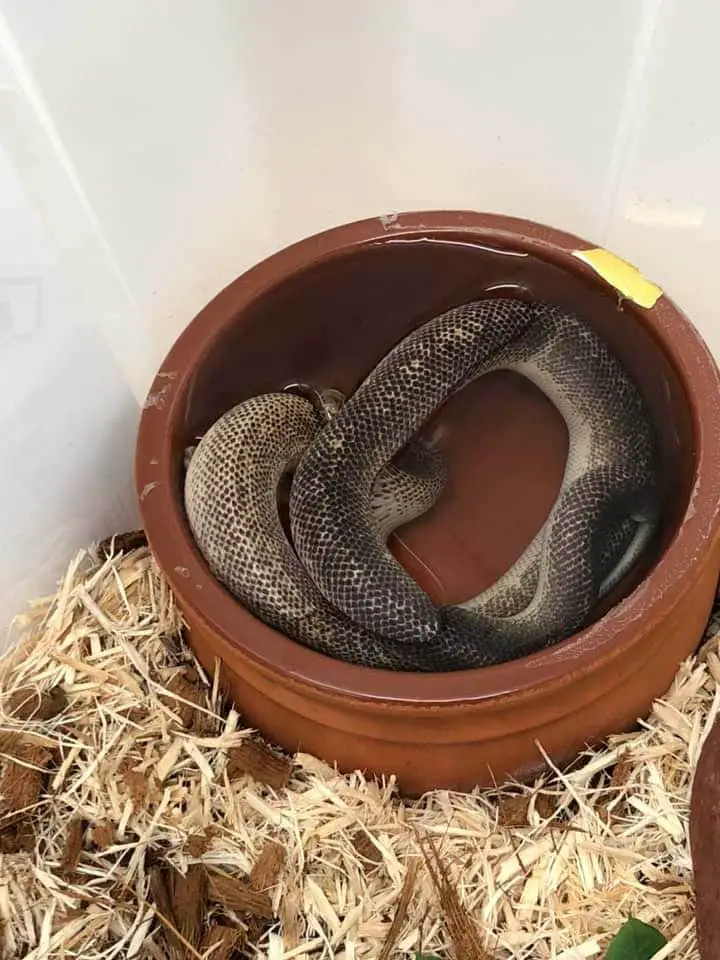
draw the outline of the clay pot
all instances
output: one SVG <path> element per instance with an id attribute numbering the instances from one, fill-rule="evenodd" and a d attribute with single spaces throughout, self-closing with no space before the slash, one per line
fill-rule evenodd
<path id="1" fill-rule="evenodd" d="M 137 487 L 147 537 L 186 617 L 192 648 L 209 671 L 220 662 L 224 680 L 247 721 L 284 748 L 311 752 L 345 769 L 397 775 L 402 789 L 412 795 L 436 787 L 464 789 L 533 774 L 545 763 L 541 748 L 558 764 L 570 760 L 586 745 L 633 725 L 669 685 L 681 661 L 696 648 L 710 611 L 720 566 L 720 418 L 718 369 L 695 329 L 665 295 L 649 310 L 619 299 L 617 291 L 571 252 L 591 246 L 577 238 L 531 222 L 477 213 L 435 212 L 368 220 L 336 228 L 281 251 L 231 283 L 186 327 L 155 377 L 142 417 L 137 446 Z M 486 669 L 434 675 L 397 674 L 344 664 L 305 649 L 257 621 L 212 579 L 189 533 L 181 498 L 182 449 L 228 408 L 247 397 L 300 381 L 351 392 L 380 358 L 408 331 L 450 306 L 482 295 L 492 289 L 556 301 L 585 317 L 623 359 L 647 398 L 659 432 L 667 480 L 663 528 L 647 560 L 596 613 L 595 623 L 563 643 L 528 658 Z M 450 487 L 433 512 L 401 531 L 395 554 L 437 599 L 451 603 L 478 592 L 511 565 L 545 519 L 561 482 L 568 437 L 558 413 L 534 387 L 516 376 L 495 373 L 466 389 L 443 408 L 435 423 L 452 473 Z"/>
<path id="2" fill-rule="evenodd" d="M 718 921 L 718 910 L 720 906 L 720 879 L 717 866 L 720 855 L 720 721 L 716 721 L 711 728 L 704 743 L 695 771 L 692 788 L 689 828 L 696 906 L 697 941 L 703 960 L 716 960 L 720 955 L 720 925 Z"/>

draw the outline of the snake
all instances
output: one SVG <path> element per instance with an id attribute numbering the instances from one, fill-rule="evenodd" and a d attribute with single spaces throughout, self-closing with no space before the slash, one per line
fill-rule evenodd
<path id="1" fill-rule="evenodd" d="M 185 471 L 184 502 L 193 537 L 212 574 L 250 613 L 287 637 L 335 659 L 366 667 L 411 672 L 443 672 L 489 666 L 533 653 L 569 637 L 586 623 L 599 599 L 614 587 L 645 553 L 659 526 L 661 499 L 659 456 L 654 426 L 642 395 L 618 358 L 587 322 L 556 304 L 510 297 L 485 297 L 449 309 L 418 326 L 385 355 L 347 399 L 335 391 L 316 391 L 314 397 L 282 390 L 248 398 L 220 416 L 191 451 Z M 460 604 L 436 605 L 391 553 L 387 541 L 394 530 L 430 509 L 442 494 L 448 474 L 439 451 L 418 433 L 451 397 L 476 379 L 496 370 L 514 371 L 534 383 L 558 409 L 568 429 L 568 452 L 560 490 L 546 521 L 515 564 L 488 589 Z M 288 517 L 281 517 L 277 492 L 284 476 L 291 476 Z"/>

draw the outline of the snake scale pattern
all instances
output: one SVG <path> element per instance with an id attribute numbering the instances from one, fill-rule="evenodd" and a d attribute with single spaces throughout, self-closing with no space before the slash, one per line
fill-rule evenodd
<path id="1" fill-rule="evenodd" d="M 569 636 L 586 622 L 596 603 L 637 561 L 657 528 L 660 499 L 655 435 L 643 399 L 616 357 L 581 319 L 554 305 L 506 298 L 477 300 L 446 311 L 409 334 L 387 354 L 347 400 L 319 403 L 287 391 L 252 397 L 218 418 L 189 457 L 185 479 L 185 505 L 192 534 L 213 575 L 255 616 L 296 641 L 329 656 L 363 666 L 401 671 L 441 672 L 485 666 L 523 656 Z M 568 428 L 569 449 L 561 490 L 546 522 L 514 566 L 489 589 L 462 604 L 438 607 L 392 556 L 386 542 L 393 530 L 431 508 L 441 494 L 447 476 L 439 451 L 415 438 L 420 428 L 450 397 L 479 376 L 498 369 L 513 370 L 534 382 L 558 408 Z M 278 485 L 286 474 L 292 475 L 288 525 L 283 523 L 278 506 Z"/>

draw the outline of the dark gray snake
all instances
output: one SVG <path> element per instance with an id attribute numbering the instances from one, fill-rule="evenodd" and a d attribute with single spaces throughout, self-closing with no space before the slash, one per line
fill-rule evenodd
<path id="1" fill-rule="evenodd" d="M 644 402 L 617 359 L 587 325 L 556 306 L 513 299 L 486 299 L 455 307 L 415 330 L 386 355 L 349 399 L 341 404 L 331 391 L 321 404 L 286 391 L 253 397 L 224 414 L 206 433 L 189 459 L 185 481 L 185 504 L 192 533 L 214 576 L 256 616 L 293 639 L 332 657 L 367 666 L 409 671 L 448 671 L 488 665 L 522 656 L 567 637 L 585 623 L 596 603 L 634 564 L 656 529 L 660 502 L 654 434 Z M 561 490 L 545 525 L 511 570 L 476 598 L 455 606 L 437 607 L 391 555 L 386 544 L 392 530 L 430 508 L 442 491 L 445 475 L 439 454 L 414 436 L 447 399 L 477 377 L 497 369 L 514 370 L 534 382 L 553 401 L 568 425 L 569 451 Z M 293 473 L 289 512 L 291 536 L 285 531 L 278 508 L 278 484 L 286 473 Z"/>

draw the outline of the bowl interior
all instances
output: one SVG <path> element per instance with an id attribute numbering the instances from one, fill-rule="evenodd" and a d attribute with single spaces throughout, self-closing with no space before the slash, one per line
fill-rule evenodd
<path id="1" fill-rule="evenodd" d="M 562 263 L 500 246 L 488 247 L 445 232 L 441 237 L 376 241 L 316 262 L 258 296 L 237 316 L 230 319 L 198 365 L 188 392 L 185 415 L 172 439 L 180 499 L 182 450 L 222 413 L 243 399 L 299 381 L 351 393 L 379 360 L 409 331 L 451 306 L 486 295 L 510 295 L 554 301 L 589 322 L 619 356 L 645 396 L 656 425 L 666 483 L 663 522 L 652 550 L 595 612 L 595 619 L 631 590 L 656 562 L 683 519 L 694 478 L 696 444 L 689 402 L 676 371 L 654 337 L 642 310 L 619 300 L 604 285 Z M 399 560 L 438 602 L 453 603 L 480 592 L 511 566 L 544 522 L 559 490 L 567 449 L 567 432 L 558 411 L 535 387 L 517 375 L 496 372 L 473 383 L 447 403 L 427 427 L 437 439 L 449 465 L 450 481 L 437 505 L 428 514 L 400 530 L 390 546 Z"/>

